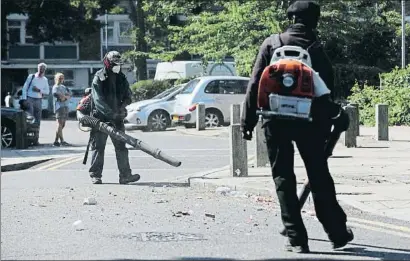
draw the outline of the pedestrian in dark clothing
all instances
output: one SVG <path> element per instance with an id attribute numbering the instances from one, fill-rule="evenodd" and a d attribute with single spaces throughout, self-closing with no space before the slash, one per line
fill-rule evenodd
<path id="1" fill-rule="evenodd" d="M 124 131 L 125 129 L 123 120 L 126 116 L 126 111 L 125 107 L 131 103 L 131 91 L 126 77 L 121 71 L 121 56 L 119 52 L 115 51 L 109 51 L 103 59 L 104 64 L 104 68 L 96 72 L 95 76 L 92 83 L 92 89 L 91 96 L 94 109 L 92 115 L 102 121 L 110 124 L 118 130 Z M 102 184 L 102 174 L 104 162 L 104 154 L 108 135 L 104 133 L 92 131 L 92 155 L 91 166 L 89 170 L 93 184 Z M 125 143 L 112 139 L 115 149 L 117 164 L 119 171 L 119 184 L 125 184 L 138 181 L 141 175 L 136 174 L 132 175 L 129 161 L 128 150 Z"/>
<path id="2" fill-rule="evenodd" d="M 334 182 L 329 171 L 324 149 L 326 140 L 330 131 L 331 119 L 337 118 L 343 113 L 339 105 L 332 102 L 331 97 L 327 94 L 313 100 L 311 108 L 312 122 L 304 122 L 271 118 L 264 119 L 263 124 L 272 172 L 281 209 L 281 217 L 287 232 L 288 239 L 287 250 L 302 253 L 309 252 L 307 232 L 302 220 L 299 201 L 297 195 L 297 185 L 294 170 L 294 149 L 292 141 L 295 142 L 305 165 L 310 183 L 317 217 L 322 224 L 334 248 L 339 248 L 344 246 L 353 239 L 353 233 L 346 225 L 346 214 L 337 202 Z M 332 66 L 321 45 L 315 31 L 320 15 L 320 6 L 311 1 L 297 1 L 288 8 L 288 15 L 290 19 L 294 19 L 294 23 L 283 33 L 279 35 L 280 42 L 274 41 L 278 38 L 273 35 L 265 39 L 259 50 L 247 90 L 242 118 L 242 130 L 244 139 L 251 140 L 253 130 L 257 123 L 257 106 L 258 89 L 262 73 L 266 67 L 270 65 L 273 53 L 278 48 L 285 45 L 298 46 L 308 50 L 311 59 L 312 67 L 320 76 L 326 84 L 329 90 L 333 91 L 334 87 Z"/>

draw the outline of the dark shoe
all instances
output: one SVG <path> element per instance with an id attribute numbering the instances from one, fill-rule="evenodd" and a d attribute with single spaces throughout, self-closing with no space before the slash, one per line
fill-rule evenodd
<path id="1" fill-rule="evenodd" d="M 121 184 L 129 184 L 127 183 L 135 182 L 139 181 L 140 177 L 140 175 L 138 174 L 128 174 L 130 175 L 120 177 L 119 182 Z"/>
<path id="2" fill-rule="evenodd" d="M 349 228 L 348 227 L 346 232 L 347 232 L 346 236 L 342 239 L 341 240 L 333 241 L 332 244 L 333 249 L 336 249 L 341 248 L 345 246 L 354 239 L 354 235 L 351 229 Z"/>
<path id="3" fill-rule="evenodd" d="M 289 242 L 285 245 L 286 251 L 296 253 L 310 253 L 310 249 L 309 249 L 308 245 L 296 246 L 291 245 Z"/>
<path id="4" fill-rule="evenodd" d="M 97 177 L 92 177 L 91 180 L 92 178 L 92 183 L 95 184 L 102 184 L 102 179 Z"/>
<path id="5" fill-rule="evenodd" d="M 56 141 L 53 143 L 53 146 L 59 147 L 60 145 L 60 143 Z"/>
<path id="6" fill-rule="evenodd" d="M 70 146 L 70 144 L 64 141 L 62 141 L 61 144 L 63 146 Z"/>

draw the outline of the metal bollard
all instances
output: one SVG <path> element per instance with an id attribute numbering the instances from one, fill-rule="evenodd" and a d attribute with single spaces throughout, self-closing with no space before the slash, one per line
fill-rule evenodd
<path id="1" fill-rule="evenodd" d="M 356 126 L 357 122 L 356 117 L 357 119 L 357 114 L 356 116 L 357 111 L 356 108 L 350 105 L 349 105 L 345 107 L 345 110 L 349 117 L 350 121 L 349 128 L 345 131 L 344 136 L 344 145 L 349 148 L 353 147 L 357 147 L 356 135 L 356 131 L 357 127 Z"/>
<path id="2" fill-rule="evenodd" d="M 360 136 L 360 116 L 359 105 L 355 103 L 351 103 L 353 104 L 349 104 L 354 107 L 355 107 L 356 112 L 354 113 L 358 116 L 355 118 L 355 122 L 354 124 L 355 128 L 355 132 L 356 136 Z"/>
<path id="3" fill-rule="evenodd" d="M 388 141 L 389 139 L 389 129 L 388 110 L 388 105 L 384 104 L 377 104 L 376 107 L 376 111 L 375 115 L 376 119 L 377 136 L 377 140 L 381 140 Z"/>
<path id="4" fill-rule="evenodd" d="M 247 141 L 243 139 L 241 134 L 240 124 L 234 124 L 229 127 L 230 149 L 230 171 L 231 175 L 235 177 L 242 176 L 248 176 L 248 168 L 247 145 Z"/>
<path id="5" fill-rule="evenodd" d="M 196 130 L 198 131 L 205 130 L 206 125 L 205 122 L 205 104 L 201 103 L 199 103 L 197 104 L 196 115 L 196 119 L 197 117 L 196 124 Z"/>
<path id="6" fill-rule="evenodd" d="M 241 105 L 239 104 L 231 104 L 230 109 L 230 123 L 231 125 L 236 124 L 240 124 L 241 110 Z"/>
<path id="7" fill-rule="evenodd" d="M 26 113 L 24 111 L 20 110 L 17 114 L 16 123 L 15 135 L 16 135 L 15 139 L 16 143 L 16 149 L 24 149 L 28 148 L 27 131 Z"/>
<path id="8" fill-rule="evenodd" d="M 266 139 L 264 134 L 264 130 L 262 127 L 262 118 L 261 115 L 255 129 L 255 139 L 254 137 L 255 145 L 255 167 L 267 167 L 265 166 L 269 163 L 269 159 L 268 157 Z"/>

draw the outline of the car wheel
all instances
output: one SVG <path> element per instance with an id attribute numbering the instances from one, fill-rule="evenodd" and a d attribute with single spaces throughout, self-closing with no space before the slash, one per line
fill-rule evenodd
<path id="1" fill-rule="evenodd" d="M 15 143 L 15 136 L 14 127 L 9 125 L 5 125 L 7 126 L 1 126 L 1 144 L 2 148 L 7 148 L 12 147 Z"/>
<path id="2" fill-rule="evenodd" d="M 170 122 L 170 120 L 168 114 L 163 111 L 153 111 L 155 112 L 151 113 L 148 119 L 148 129 L 151 131 L 164 131 L 169 126 Z"/>
<path id="3" fill-rule="evenodd" d="M 219 126 L 222 124 L 223 118 L 220 112 L 216 110 L 207 110 L 205 113 L 205 124 L 206 128 L 214 128 Z"/>

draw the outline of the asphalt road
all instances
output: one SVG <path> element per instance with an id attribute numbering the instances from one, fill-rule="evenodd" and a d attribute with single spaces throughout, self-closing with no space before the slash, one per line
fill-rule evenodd
<path id="1" fill-rule="evenodd" d="M 159 161 L 139 151 L 130 151 L 131 167 L 143 177 L 136 185 L 118 185 L 118 175 L 114 153 L 111 145 L 107 145 L 106 162 L 102 185 L 91 185 L 87 172 L 88 166 L 81 165 L 82 155 L 54 161 L 23 171 L 2 173 L 1 182 L 1 259 L 59 260 L 63 259 L 108 260 L 135 259 L 198 259 L 202 258 L 259 259 L 292 259 L 395 260 L 410 260 L 410 224 L 367 214 L 344 205 L 355 234 L 355 240 L 341 251 L 332 251 L 325 234 L 312 212 L 312 206 L 308 204 L 304 210 L 304 218 L 309 234 L 312 254 L 299 255 L 283 251 L 285 239 L 277 233 L 281 226 L 276 198 L 255 200 L 254 196 L 246 197 L 240 192 L 235 195 L 222 195 L 217 193 L 191 190 L 186 183 L 187 178 L 199 172 L 224 166 L 229 163 L 228 139 L 185 136 L 173 131 L 163 133 L 132 133 L 152 146 L 160 148 L 184 162 L 181 167 L 175 168 Z M 84 198 L 95 198 L 97 205 L 83 205 Z M 73 223 L 82 220 L 83 230 L 77 231 Z M 73 128 L 71 135 L 76 135 Z"/>

